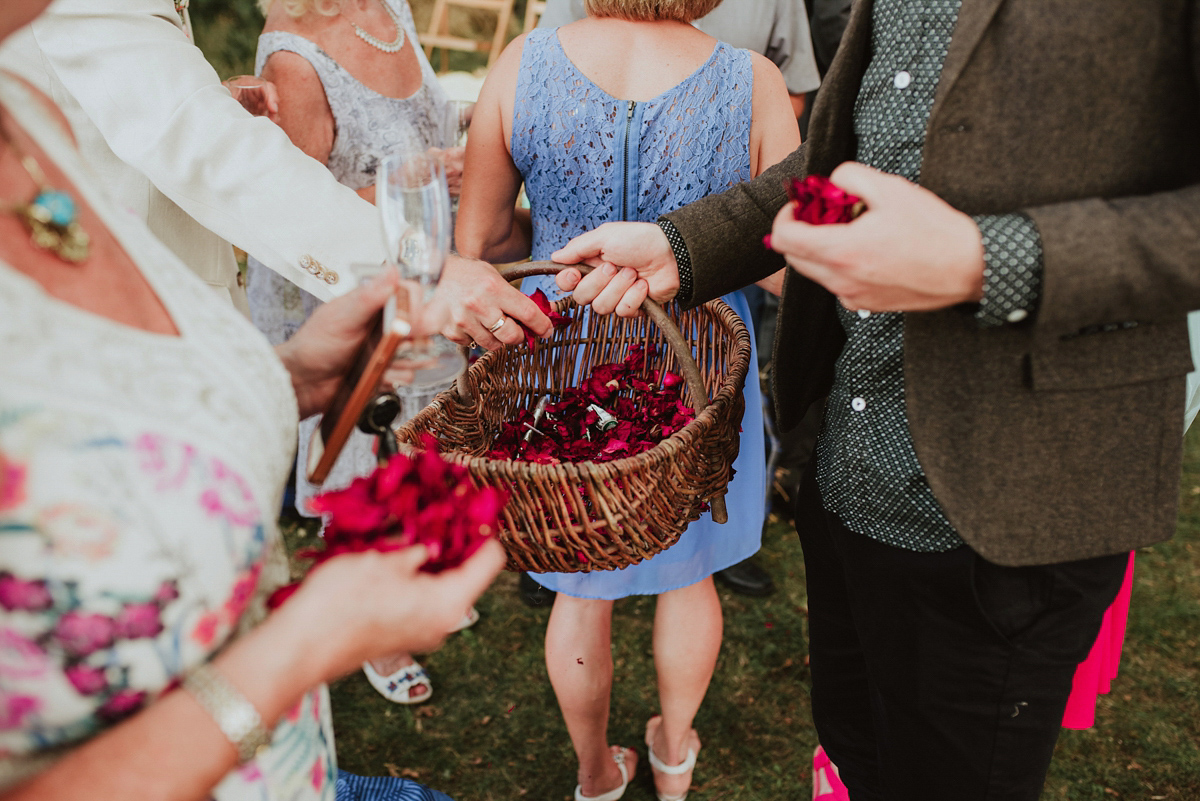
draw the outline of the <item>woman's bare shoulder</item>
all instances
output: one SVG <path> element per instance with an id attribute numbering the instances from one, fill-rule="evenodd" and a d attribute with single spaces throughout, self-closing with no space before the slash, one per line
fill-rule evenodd
<path id="1" fill-rule="evenodd" d="M 528 34 L 524 32 L 507 45 L 488 73 L 480 98 L 499 101 L 502 105 L 511 104 L 512 94 L 516 88 L 522 57 Z"/>
<path id="2" fill-rule="evenodd" d="M 524 49 L 529 36 L 529 31 L 517 36 L 506 46 L 489 72 L 489 76 L 498 68 L 507 73 L 515 73 L 519 68 Z"/>
<path id="3" fill-rule="evenodd" d="M 288 50 L 278 50 L 268 56 L 263 68 L 262 77 L 274 83 L 281 92 L 319 93 L 323 98 L 324 90 L 315 67 L 303 56 Z"/>
<path id="4" fill-rule="evenodd" d="M 748 50 L 751 60 L 756 87 L 761 83 L 767 91 L 776 93 L 782 91 L 785 96 L 788 92 L 785 80 L 779 67 L 768 58 L 756 52 Z"/>

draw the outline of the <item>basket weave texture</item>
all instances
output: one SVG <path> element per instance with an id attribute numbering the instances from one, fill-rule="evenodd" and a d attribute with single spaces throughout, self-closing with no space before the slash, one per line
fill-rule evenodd
<path id="1" fill-rule="evenodd" d="M 676 354 L 661 329 L 646 315 L 634 318 L 582 313 L 569 298 L 557 303 L 557 309 L 574 319 L 531 352 L 525 345 L 511 346 L 481 356 L 460 379 L 458 390 L 445 391 L 397 433 L 401 449 L 418 446 L 424 434 L 433 435 L 443 456 L 466 466 L 476 486 L 491 486 L 510 493 L 497 536 L 508 551 L 508 569 L 537 572 L 578 572 L 617 569 L 643 561 L 675 543 L 688 524 L 701 516 L 709 499 L 724 493 L 739 446 L 739 428 L 744 408 L 742 389 L 752 355 L 749 334 L 740 317 L 720 300 L 683 312 L 673 305 L 664 310 L 693 352 Z M 653 369 L 687 373 L 680 360 L 692 356 L 710 401 L 692 422 L 643 453 L 610 462 L 543 464 L 485 458 L 503 423 L 514 419 L 519 409 L 531 409 L 540 397 L 578 386 L 596 365 L 623 361 L 630 346 L 641 344 L 646 348 L 645 376 Z M 684 387 L 683 401 L 696 408 L 696 399 L 690 387 Z"/>

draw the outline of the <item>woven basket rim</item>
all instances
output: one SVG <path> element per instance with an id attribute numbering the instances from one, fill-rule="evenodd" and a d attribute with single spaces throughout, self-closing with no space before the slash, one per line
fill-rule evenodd
<path id="1" fill-rule="evenodd" d="M 464 466 L 486 469 L 489 464 L 514 465 L 517 470 L 534 472 L 533 467 L 558 473 L 568 473 L 582 468 L 619 471 L 652 462 L 665 461 L 675 449 L 681 449 L 700 439 L 717 425 L 716 417 L 721 407 L 734 401 L 735 394 L 741 393 L 740 386 L 750 372 L 748 362 L 743 369 L 746 375 L 738 376 L 740 366 L 735 364 L 722 375 L 717 389 L 706 408 L 681 428 L 640 453 L 608 461 L 559 462 L 550 464 L 511 459 L 493 459 L 486 456 L 474 456 L 461 451 L 438 451 L 441 456 Z M 432 403 L 407 422 L 403 428 L 415 427 L 440 413 L 440 403 L 468 404 L 480 400 L 477 375 L 487 373 L 488 366 L 510 347 L 524 347 L 524 342 L 483 354 L 467 370 L 466 381 L 472 393 L 472 399 L 462 398 L 453 387 L 439 394 Z M 719 315 L 725 309 L 736 317 L 736 312 L 718 297 L 701 305 Z M 744 325 L 730 327 L 734 340 L 732 350 L 743 337 L 749 342 L 748 328 Z M 578 306 L 571 298 L 565 298 L 554 304 L 557 311 Z M 419 450 L 416 445 L 397 439 L 403 453 Z"/>

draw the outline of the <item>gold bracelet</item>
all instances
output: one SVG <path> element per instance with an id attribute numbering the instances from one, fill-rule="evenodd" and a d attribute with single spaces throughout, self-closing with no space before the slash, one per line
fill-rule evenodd
<path id="1" fill-rule="evenodd" d="M 211 717 L 237 751 L 239 765 L 252 760 L 270 745 L 272 734 L 264 726 L 258 710 L 223 676 L 210 664 L 204 664 L 192 671 L 184 681 L 182 686 Z"/>

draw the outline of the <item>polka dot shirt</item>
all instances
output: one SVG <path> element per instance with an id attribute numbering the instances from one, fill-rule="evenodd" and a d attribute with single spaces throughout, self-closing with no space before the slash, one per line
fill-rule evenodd
<path id="1" fill-rule="evenodd" d="M 941 552 L 963 544 L 936 500 L 917 459 L 906 415 L 903 361 L 904 314 L 852 312 L 839 306 L 839 318 L 847 336 L 828 401 L 825 424 L 816 451 L 818 479 L 826 506 L 852 530 L 893 546 L 920 552 Z M 864 75 L 855 109 L 858 161 L 914 181 L 919 181 L 927 125 L 935 92 L 962 0 L 876 0 L 873 11 L 872 58 Z M 976 316 L 983 326 L 1021 323 L 1036 309 L 1042 272 L 1041 240 L 1031 220 L 1022 214 L 976 216 L 985 250 L 984 296 Z"/>

